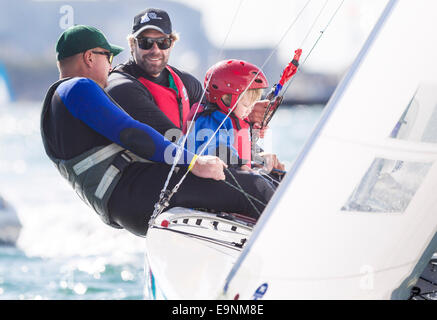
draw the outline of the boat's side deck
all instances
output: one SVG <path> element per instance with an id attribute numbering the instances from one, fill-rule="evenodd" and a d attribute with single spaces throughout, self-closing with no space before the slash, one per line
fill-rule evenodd
<path id="1" fill-rule="evenodd" d="M 148 229 L 147 240 L 146 264 L 150 270 L 146 270 L 149 278 L 147 291 L 150 298 L 185 299 L 216 299 L 223 287 L 226 278 L 245 245 L 251 234 L 254 221 L 237 215 L 227 214 L 214 214 L 183 208 L 174 208 L 161 214 L 156 220 L 153 228 Z"/>

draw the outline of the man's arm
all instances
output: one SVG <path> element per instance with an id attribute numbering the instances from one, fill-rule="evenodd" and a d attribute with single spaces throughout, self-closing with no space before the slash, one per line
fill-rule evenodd
<path id="1" fill-rule="evenodd" d="M 151 127 L 132 118 L 115 103 L 110 98 L 94 81 L 86 78 L 74 78 L 64 82 L 55 90 L 65 106 L 73 116 L 80 120 L 95 131 L 100 134 L 131 151 L 141 157 L 157 162 L 172 163 L 177 146 L 166 139 Z M 189 164 L 195 155 L 185 149 L 182 159 L 186 159 L 185 164 Z"/>

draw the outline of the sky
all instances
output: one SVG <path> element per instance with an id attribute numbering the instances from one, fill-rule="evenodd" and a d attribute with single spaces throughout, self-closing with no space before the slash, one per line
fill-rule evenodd
<path id="1" fill-rule="evenodd" d="M 331 23 L 322 36 L 310 56 L 305 67 L 313 71 L 334 72 L 347 68 L 352 62 L 378 18 L 387 3 L 387 0 L 345 0 L 342 5 L 342 0 L 281 0 L 226 0 L 216 1 L 194 0 L 173 0 L 200 10 L 203 14 L 203 24 L 210 41 L 220 48 L 229 48 L 265 46 L 277 47 L 280 60 L 288 61 L 298 47 L 302 46 L 304 59 L 317 40 L 321 31 L 325 28 L 337 8 L 340 8 Z M 305 7 L 301 15 L 298 13 Z M 303 41 L 308 33 L 307 41 Z"/>

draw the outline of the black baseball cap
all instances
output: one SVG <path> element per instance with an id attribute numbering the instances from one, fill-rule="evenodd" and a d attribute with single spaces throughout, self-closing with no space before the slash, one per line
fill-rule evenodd
<path id="1" fill-rule="evenodd" d="M 154 8 L 148 8 L 135 16 L 133 25 L 132 34 L 135 38 L 136 37 L 145 30 L 149 29 L 153 29 L 161 32 L 168 35 L 172 34 L 172 27 L 171 22 L 169 16 L 167 12 L 163 10 Z"/>
<path id="2" fill-rule="evenodd" d="M 110 44 L 102 32 L 96 28 L 89 26 L 81 25 L 77 25 L 69 28 L 64 31 L 58 40 L 56 47 L 57 57 L 58 61 L 93 48 L 100 47 L 108 50 L 114 54 L 114 56 L 120 53 L 123 49 L 122 47 Z"/>

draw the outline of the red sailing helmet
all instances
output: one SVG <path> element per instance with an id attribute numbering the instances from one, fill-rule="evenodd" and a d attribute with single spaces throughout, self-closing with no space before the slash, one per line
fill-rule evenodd
<path id="1" fill-rule="evenodd" d="M 232 59 L 230 60 L 224 60 L 219 62 L 214 65 L 207 71 L 204 82 L 204 87 L 206 87 L 206 97 L 209 102 L 215 103 L 223 110 L 228 112 L 230 108 L 234 106 L 238 99 L 239 95 L 247 89 L 268 88 L 268 82 L 262 71 L 255 65 L 245 61 Z M 232 94 L 231 104 L 230 106 L 226 106 L 221 99 L 224 94 Z"/>

